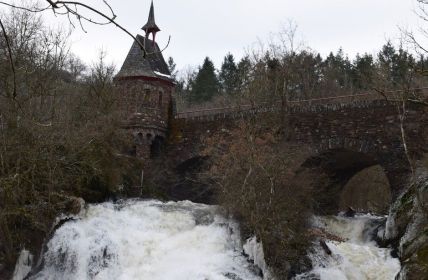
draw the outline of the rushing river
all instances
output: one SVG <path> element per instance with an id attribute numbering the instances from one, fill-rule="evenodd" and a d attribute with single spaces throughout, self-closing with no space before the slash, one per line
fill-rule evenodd
<path id="1" fill-rule="evenodd" d="M 90 206 L 80 220 L 67 223 L 58 230 L 48 244 L 48 249 L 44 256 L 45 261 L 43 270 L 30 279 L 50 280 L 121 279 L 173 280 L 208 279 L 261 279 L 253 270 L 248 261 L 241 253 L 242 249 L 237 225 L 219 215 L 216 207 L 187 202 L 165 203 L 154 201 L 129 201 L 117 204 L 109 203 Z"/>
<path id="2" fill-rule="evenodd" d="M 330 241 L 325 242 L 333 254 L 329 256 L 320 248 L 316 248 L 311 257 L 314 268 L 311 272 L 304 274 L 297 278 L 298 280 L 309 279 L 334 280 L 394 280 L 400 269 L 400 264 L 398 259 L 391 257 L 391 249 L 379 248 L 372 239 L 374 228 L 380 224 L 376 221 L 383 219 L 380 217 L 365 215 L 359 215 L 353 218 L 348 218 L 340 216 L 322 217 L 315 217 L 313 222 L 315 227 L 322 228 L 330 233 L 343 239 L 346 242 Z"/>
<path id="3" fill-rule="evenodd" d="M 80 216 L 78 220 L 69 222 L 60 227 L 48 243 L 41 270 L 29 278 L 33 280 L 82 280 L 91 279 L 132 280 L 136 279 L 165 280 L 241 280 L 263 279 L 259 271 L 264 270 L 264 279 L 271 279 L 263 257 L 262 246 L 253 238 L 241 245 L 239 229 L 236 223 L 223 217 L 219 212 L 217 207 L 186 202 L 130 201 L 115 204 L 109 203 L 89 206 Z M 313 271 L 297 277 L 297 279 L 348 280 L 370 279 L 393 280 L 400 268 L 399 261 L 390 257 L 389 250 L 379 248 L 362 233 L 367 232 L 367 225 L 373 217 L 364 216 L 352 219 L 336 217 L 314 219 L 315 226 L 324 228 L 334 234 L 346 238 L 346 242 L 326 242 L 334 255 L 326 257 L 321 250 L 315 250 L 311 256 L 314 266 Z M 24 251 L 15 272 L 15 280 L 21 280 L 29 270 L 29 255 Z"/>

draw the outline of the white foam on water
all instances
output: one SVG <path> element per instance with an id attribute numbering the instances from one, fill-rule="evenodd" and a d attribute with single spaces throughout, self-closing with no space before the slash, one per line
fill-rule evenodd
<path id="1" fill-rule="evenodd" d="M 25 250 L 22 250 L 16 264 L 14 272 L 12 278 L 12 280 L 21 280 L 25 278 L 31 270 L 33 262 L 33 256 L 29 251 L 24 249 Z"/>
<path id="2" fill-rule="evenodd" d="M 314 267 L 312 271 L 296 277 L 298 279 L 309 279 L 308 275 L 314 275 L 318 277 L 322 280 L 394 280 L 400 269 L 400 265 L 399 260 L 391 257 L 390 249 L 381 248 L 377 247 L 374 241 L 370 240 L 367 230 L 370 232 L 370 225 L 373 221 L 382 218 L 368 215 L 363 215 L 353 218 L 347 218 L 339 216 L 333 217 L 316 217 L 314 223 L 315 226 L 323 228 L 330 233 L 345 239 L 345 242 L 329 241 L 325 241 L 332 253 L 332 256 L 326 256 L 320 247 L 311 257 Z"/>
<path id="3" fill-rule="evenodd" d="M 47 245 L 42 270 L 29 279 L 34 280 L 83 280 L 87 279 L 106 280 L 136 280 L 140 279 L 161 280 L 262 280 L 242 252 L 243 248 L 249 257 L 264 273 L 264 279 L 273 279 L 268 267 L 264 259 L 263 246 L 255 237 L 248 239 L 244 246 L 240 243 L 240 233 L 236 223 L 219 215 L 217 207 L 187 202 L 131 201 L 114 204 L 110 203 L 91 205 L 77 217 L 80 220 L 68 222 L 58 229 Z M 331 256 L 326 255 L 319 246 L 311 256 L 314 268 L 308 273 L 297 276 L 296 279 L 347 280 L 393 280 L 400 270 L 399 260 L 391 257 L 389 249 L 378 248 L 370 238 L 374 220 L 383 218 L 366 215 L 353 218 L 337 217 L 315 217 L 313 223 L 315 227 L 323 228 L 328 232 L 345 239 L 345 242 L 325 241 L 332 252 Z M 30 253 L 24 250 L 19 258 L 13 280 L 22 280 L 31 269 L 32 257 Z"/>
<path id="4" fill-rule="evenodd" d="M 50 280 L 59 279 L 68 280 L 103 279 L 134 280 L 139 279 L 162 280 L 217 280 L 236 279 L 249 280 L 261 278 L 253 273 L 247 259 L 242 254 L 242 248 L 237 225 L 217 214 L 217 207 L 186 202 L 128 201 L 120 204 L 106 203 L 98 205 L 91 205 L 78 221 L 67 223 L 57 230 L 52 239 L 48 242 L 44 260 L 43 270 L 30 279 Z"/>

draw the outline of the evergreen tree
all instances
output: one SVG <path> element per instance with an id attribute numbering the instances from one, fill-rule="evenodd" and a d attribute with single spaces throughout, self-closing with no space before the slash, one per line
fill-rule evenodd
<path id="1" fill-rule="evenodd" d="M 392 70 L 394 62 L 394 58 L 396 51 L 391 42 L 389 41 L 384 45 L 378 55 L 378 59 L 381 66 L 385 68 L 387 70 L 391 72 L 392 72 Z"/>
<path id="2" fill-rule="evenodd" d="M 225 57 L 221 67 L 221 70 L 219 76 L 221 85 L 224 92 L 230 94 L 236 91 L 238 80 L 238 69 L 235 63 L 233 55 L 229 52 Z"/>
<path id="3" fill-rule="evenodd" d="M 428 69 L 428 61 L 423 54 L 420 54 L 419 58 L 416 63 L 415 68 L 420 73 L 424 75 L 427 73 Z"/>
<path id="4" fill-rule="evenodd" d="M 336 55 L 331 52 L 324 62 L 324 73 L 326 81 L 334 82 L 334 84 L 340 88 L 347 88 L 351 87 L 352 66 L 348 58 L 344 54 L 342 49 L 339 49 Z"/>
<path id="5" fill-rule="evenodd" d="M 240 93 L 241 92 L 247 87 L 250 81 L 251 70 L 252 68 L 252 64 L 249 57 L 245 55 L 240 61 L 237 66 L 237 89 Z"/>
<path id="6" fill-rule="evenodd" d="M 192 88 L 190 96 L 190 102 L 200 103 L 206 101 L 210 101 L 214 96 L 218 94 L 220 86 L 217 76 L 215 72 L 216 71 L 213 62 L 207 57 L 206 57 L 202 66 L 197 74 L 195 79 L 192 84 Z"/>
<path id="7" fill-rule="evenodd" d="M 175 80 L 176 80 L 177 72 L 176 68 L 176 64 L 173 58 L 171 57 L 169 57 L 168 60 L 168 67 L 170 74 L 171 72 L 171 77 Z"/>
<path id="8" fill-rule="evenodd" d="M 366 53 L 366 54 L 360 56 L 358 53 L 353 64 L 353 68 L 352 81 L 355 88 L 360 89 L 366 90 L 372 88 L 374 75 L 376 70 L 375 67 L 373 56 Z"/>
<path id="9" fill-rule="evenodd" d="M 322 59 L 320 55 L 305 50 L 296 54 L 293 61 L 295 65 L 293 68 L 294 76 L 295 76 L 293 86 L 295 90 L 294 94 L 296 95 L 295 98 L 307 99 L 311 98 L 315 98 L 316 89 L 321 80 L 321 75 Z"/>
<path id="10" fill-rule="evenodd" d="M 412 55 L 405 50 L 400 48 L 394 57 L 393 76 L 394 83 L 401 86 L 409 86 L 413 79 L 414 75 L 414 71 L 416 62 Z"/>
<path id="11" fill-rule="evenodd" d="M 393 87 L 401 86 L 410 82 L 414 68 L 416 63 L 412 55 L 405 50 L 400 47 L 397 51 L 394 47 L 391 42 L 387 42 L 387 44 L 383 46 L 382 50 L 379 52 L 378 57 L 379 70 L 385 82 L 389 83 Z"/>

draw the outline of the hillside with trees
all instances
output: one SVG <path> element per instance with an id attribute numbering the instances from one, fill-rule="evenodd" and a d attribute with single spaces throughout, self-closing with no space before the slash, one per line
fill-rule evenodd
<path id="1" fill-rule="evenodd" d="M 306 102 L 331 97 L 347 96 L 351 98 L 369 92 L 396 104 L 398 141 L 393 144 L 403 149 L 413 177 L 417 168 L 426 169 L 425 149 L 415 157 L 407 148 L 406 122 L 407 104 L 416 104 L 424 109 L 428 103 L 420 98 L 420 93 L 428 87 L 428 60 L 426 51 L 412 51 L 417 41 L 412 33 L 407 33 L 408 42 L 387 41 L 375 54 L 363 53 L 350 58 L 342 48 L 324 55 L 295 41 L 296 26 L 277 35 L 276 39 L 251 50 L 241 59 L 228 51 L 217 69 L 211 57 L 205 57 L 200 66 L 180 71 L 172 57 L 167 62 L 172 86 L 176 89 L 174 102 L 167 104 L 168 120 L 165 144 L 159 140 L 156 150 L 157 157 L 145 161 L 135 156 L 135 145 L 149 143 L 154 135 L 126 131 L 124 123 L 126 117 L 119 107 L 120 94 L 115 84 L 116 66 L 106 62 L 106 53 L 101 50 L 95 63 L 87 65 L 72 51 L 69 32 L 49 26 L 40 14 L 43 9 L 38 6 L 19 7 L 9 4 L 9 11 L 0 15 L 0 280 L 11 276 L 21 250 L 26 249 L 38 253 L 45 249 L 44 240 L 48 240 L 63 223 L 77 220 L 76 216 L 84 207 L 85 203 L 99 203 L 134 197 L 133 189 L 139 189 L 139 198 L 169 201 L 177 198 L 176 192 L 185 200 L 194 192 L 210 198 L 199 202 L 219 204 L 226 215 L 240 222 L 243 238 L 254 237 L 263 244 L 266 262 L 279 279 L 289 279 L 312 269 L 309 252 L 321 238 L 343 242 L 340 237 L 321 230 L 314 230 L 309 220 L 316 214 L 323 214 L 318 198 L 331 195 L 317 192 L 319 185 L 333 184 L 327 174 L 316 168 L 301 169 L 310 157 L 307 143 L 290 144 L 293 132 L 289 125 L 289 102 L 299 101 Z M 382 245 L 399 249 L 401 241 L 419 245 L 406 247 L 404 254 L 410 261 L 402 264 L 416 280 L 428 271 L 426 232 L 426 184 L 418 177 L 390 209 L 397 221 L 396 236 Z M 179 156 L 187 147 L 172 148 L 175 142 L 188 143 L 192 140 L 178 124 L 175 113 L 246 105 L 256 107 L 262 104 L 275 104 L 280 109 L 239 119 L 227 128 L 216 130 L 202 124 L 189 147 L 201 149 L 186 158 Z M 112 14 L 106 15 L 82 3 L 46 0 L 47 9 L 53 9 L 57 16 L 69 17 L 71 25 L 89 24 L 115 26 L 135 39 L 132 34 L 117 23 L 113 9 L 104 1 Z M 80 8 L 87 8 L 107 22 L 96 22 L 79 14 Z M 413 226 L 422 233 L 411 240 L 399 240 Z M 392 199 L 390 192 L 380 207 L 380 215 L 386 215 Z M 156 92 L 156 103 L 163 105 L 162 92 Z M 145 58 L 147 54 L 145 46 L 136 40 Z M 151 102 L 148 88 L 144 88 L 147 104 Z M 330 256 L 328 246 L 321 242 L 319 246 Z M 104 247 L 103 260 L 111 258 Z M 200 225 L 211 222 L 204 216 Z M 387 98 L 386 93 L 392 94 L 393 100 Z M 364 184 L 372 178 L 362 178 Z M 141 112 L 132 112 L 143 118 Z M 166 207 L 167 211 L 178 210 Z"/>

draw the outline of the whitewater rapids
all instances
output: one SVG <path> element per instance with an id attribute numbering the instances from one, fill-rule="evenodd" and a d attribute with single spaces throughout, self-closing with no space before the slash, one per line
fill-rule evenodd
<path id="1" fill-rule="evenodd" d="M 370 215 L 358 215 L 353 218 L 349 218 L 341 216 L 314 217 L 313 224 L 316 228 L 321 228 L 332 234 L 345 240 L 344 242 L 332 241 L 325 241 L 332 253 L 331 256 L 327 256 L 322 248 L 321 249 L 318 245 L 310 256 L 314 267 L 312 271 L 301 275 L 295 278 L 298 280 L 320 279 L 321 280 L 394 280 L 401 268 L 399 260 L 391 256 L 391 249 L 385 248 L 379 248 L 372 238 L 375 228 L 379 225 L 378 221 L 384 218 Z"/>
<path id="2" fill-rule="evenodd" d="M 219 207 L 187 202 L 169 202 L 129 200 L 116 203 L 106 203 L 88 206 L 74 221 L 70 221 L 58 228 L 47 244 L 39 269 L 33 269 L 32 275 L 24 279 L 35 280 L 178 280 L 268 280 L 274 279 L 265 261 L 262 244 L 253 236 L 242 245 L 238 224 L 220 214 Z M 328 256 L 323 249 L 315 243 L 310 255 L 314 268 L 309 272 L 296 276 L 296 280 L 393 280 L 400 270 L 399 259 L 392 258 L 390 249 L 379 248 L 371 239 L 381 223 L 382 218 L 368 215 L 360 215 L 354 218 L 348 218 L 340 216 L 314 217 L 313 226 L 340 238 L 345 242 L 325 241 L 332 253 Z M 31 254 L 27 251 L 23 250 L 17 264 L 13 280 L 22 280 L 33 267 Z"/>
<path id="3" fill-rule="evenodd" d="M 262 279 L 256 269 L 242 253 L 239 230 L 236 223 L 219 215 L 217 207 L 185 202 L 128 201 L 117 204 L 109 203 L 89 206 L 81 215 L 77 221 L 68 222 L 58 229 L 47 245 L 47 250 L 44 255 L 44 264 L 42 270 L 29 279 L 36 280 L 53 280 L 59 279 L 68 280 L 103 279 L 134 280 L 138 279 L 163 280 L 224 280 L 228 279 L 241 280 Z"/>

